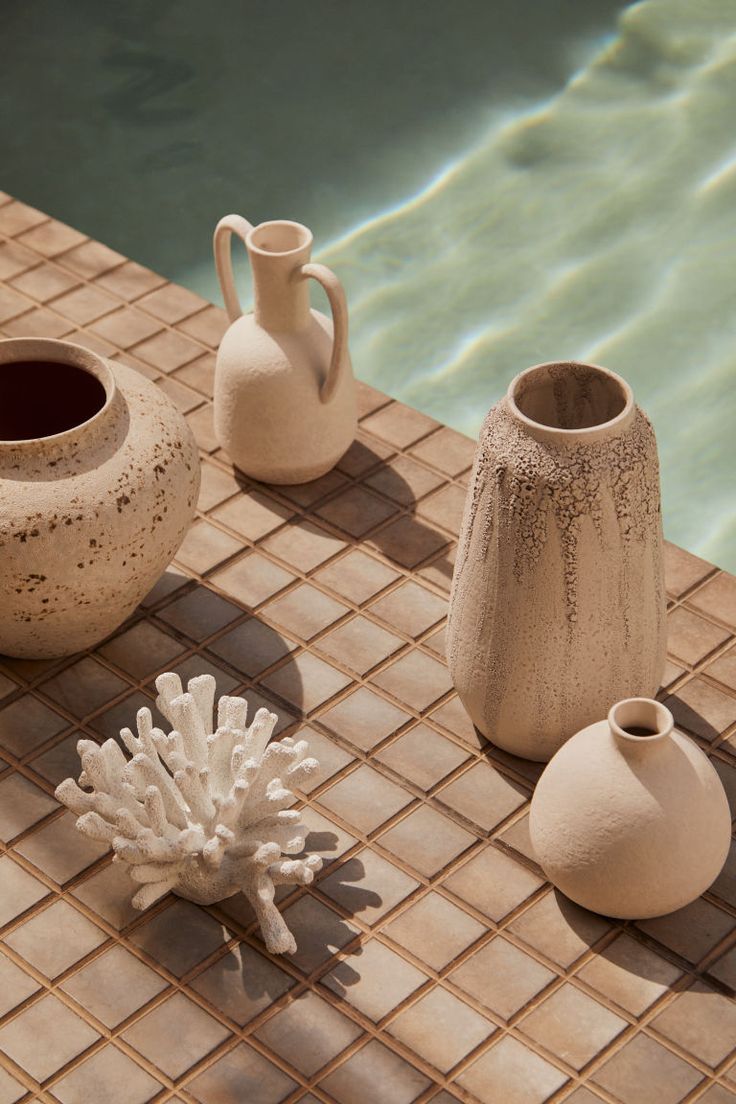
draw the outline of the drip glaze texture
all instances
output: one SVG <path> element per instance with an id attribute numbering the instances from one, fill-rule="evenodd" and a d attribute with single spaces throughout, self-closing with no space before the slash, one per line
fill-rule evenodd
<path id="1" fill-rule="evenodd" d="M 482 427 L 469 488 L 453 580 L 448 630 L 448 663 L 457 691 L 474 724 L 490 741 L 519 756 L 544 762 L 577 730 L 606 713 L 612 702 L 634 695 L 654 695 L 664 670 L 666 635 L 658 459 L 653 428 L 643 412 L 634 405 L 628 386 L 612 373 L 594 366 L 567 363 L 535 366 L 516 378 L 504 399 L 491 409 Z"/>

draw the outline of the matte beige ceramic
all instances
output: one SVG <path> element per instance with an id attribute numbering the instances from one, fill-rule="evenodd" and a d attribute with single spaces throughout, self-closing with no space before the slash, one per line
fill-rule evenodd
<path id="1" fill-rule="evenodd" d="M 731 816 L 722 783 L 709 760 L 693 741 L 674 729 L 671 712 L 655 700 L 636 698 L 617 703 L 605 720 L 587 727 L 570 739 L 551 760 L 539 780 L 531 803 L 530 833 L 538 861 L 552 883 L 579 905 L 611 917 L 639 919 L 667 914 L 690 903 L 709 887 L 724 866 L 731 840 Z"/>
<path id="2" fill-rule="evenodd" d="M 355 385 L 348 350 L 348 317 L 344 292 L 336 276 L 323 265 L 309 263 L 313 234 L 305 227 L 290 221 L 270 221 L 254 228 L 241 216 L 229 215 L 220 220 L 214 234 L 215 264 L 231 326 L 223 337 L 217 357 L 214 400 L 216 436 L 234 464 L 249 476 L 264 482 L 294 484 L 316 479 L 333 467 L 353 442 L 357 426 Z M 247 245 L 254 279 L 255 312 L 243 315 L 233 281 L 230 239 L 235 232 Z M 309 308 L 309 277 L 323 285 L 332 309 L 334 324 L 320 312 Z"/>
<path id="3" fill-rule="evenodd" d="M 199 463 L 196 447 L 186 422 L 161 390 L 136 371 L 71 343 L 42 339 L 0 340 L 0 437 L 14 436 L 0 442 L 0 653 L 33 658 L 65 656 L 92 646 L 113 631 L 135 608 L 173 557 L 193 516 L 199 488 Z M 47 370 L 33 369 L 33 361 L 47 362 Z"/>
<path id="4" fill-rule="evenodd" d="M 653 429 L 623 379 L 600 367 L 573 363 L 552 363 L 529 368 L 512 382 L 504 399 L 491 409 L 482 428 L 468 493 L 452 587 L 448 635 L 448 662 L 457 691 L 475 725 L 491 741 L 516 755 L 544 762 L 575 732 L 605 714 L 612 702 L 631 696 L 653 696 L 661 681 L 665 659 L 665 607 L 657 450 Z"/>

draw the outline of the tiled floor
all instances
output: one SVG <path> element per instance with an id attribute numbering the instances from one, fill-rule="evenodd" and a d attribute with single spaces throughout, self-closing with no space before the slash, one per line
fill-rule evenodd
<path id="1" fill-rule="evenodd" d="M 409 1104 L 414 1101 L 540 1104 L 544 1100 L 618 1104 L 736 1101 L 736 862 L 733 858 L 709 893 L 678 915 L 638 925 L 613 923 L 571 906 L 544 883 L 530 853 L 527 805 L 538 768 L 483 745 L 456 699 L 443 662 L 443 621 L 472 442 L 362 384 L 359 388 L 362 418 L 359 439 L 335 471 L 310 486 L 257 487 L 232 471 L 213 436 L 210 400 L 214 353 L 225 324 L 223 312 L 45 215 L 0 194 L 0 333 L 64 336 L 131 364 L 161 385 L 186 414 L 203 450 L 201 512 L 176 561 L 127 625 L 92 654 L 56 662 L 0 660 L 0 1104 L 34 1100 L 64 1104 L 141 1104 L 148 1100 L 232 1104 Z M 277 960 L 266 954 L 242 897 L 205 910 L 169 896 L 141 915 L 130 908 L 131 884 L 103 846 L 84 840 L 52 796 L 56 782 L 78 768 L 74 748 L 80 734 L 99 740 L 129 723 L 140 703 L 152 701 L 154 675 L 167 668 L 216 674 L 220 690 L 273 703 L 286 733 L 305 724 L 324 769 L 306 798 L 311 847 L 327 860 L 313 887 L 283 890 L 283 907 L 300 944 L 296 956 Z M 713 760 L 736 801 L 736 579 L 670 545 L 671 655 L 663 698 Z"/>

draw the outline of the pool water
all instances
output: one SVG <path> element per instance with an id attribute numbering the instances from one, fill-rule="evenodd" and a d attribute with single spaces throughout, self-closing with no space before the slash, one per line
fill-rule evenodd
<path id="1" fill-rule="evenodd" d="M 358 376 L 467 433 L 476 434 L 487 410 L 519 370 L 540 360 L 574 358 L 602 363 L 625 376 L 654 422 L 661 452 L 665 535 L 701 555 L 736 571 L 736 30 L 734 0 L 646 0 L 629 6 L 598 0 L 517 0 L 516 4 L 429 0 L 420 5 L 386 0 L 272 4 L 226 0 L 214 7 L 195 0 L 149 4 L 134 0 L 114 10 L 87 0 L 61 5 L 45 0 L 29 5 L 13 0 L 4 7 L 6 60 L 0 104 L 1 186 L 210 298 L 220 299 L 210 257 L 210 232 L 219 215 L 234 210 L 255 222 L 280 216 L 304 222 L 315 231 L 317 257 L 337 270 L 349 294 L 353 362 Z M 240 264 L 245 298 L 249 275 Z"/>

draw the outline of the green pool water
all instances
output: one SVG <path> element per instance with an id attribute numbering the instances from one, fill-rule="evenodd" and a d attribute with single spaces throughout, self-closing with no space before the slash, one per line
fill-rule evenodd
<path id="1" fill-rule="evenodd" d="M 313 228 L 317 255 L 338 272 L 349 294 L 353 360 L 358 376 L 467 433 L 475 434 L 485 413 L 519 369 L 544 359 L 593 359 L 624 374 L 655 424 L 660 447 L 666 536 L 736 571 L 736 4 L 731 0 L 647 0 L 627 6 L 602 0 L 488 2 L 352 2 L 138 2 L 109 7 L 90 0 L 5 2 L 0 120 L 0 186 L 210 298 L 220 299 L 210 257 L 210 234 L 219 215 L 235 210 L 254 222 L 286 216 Z M 249 296 L 248 273 L 241 264 L 243 296 Z"/>

